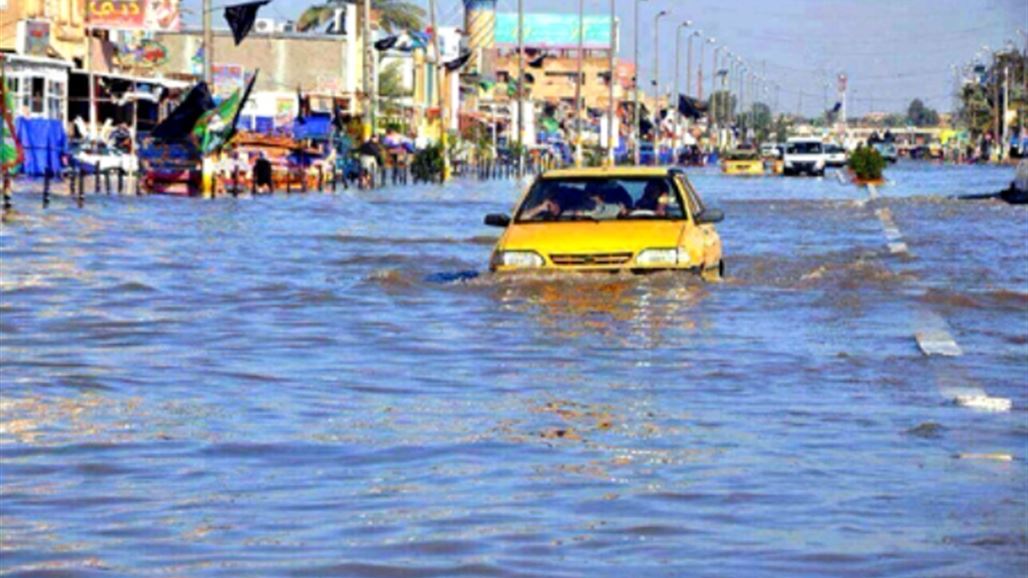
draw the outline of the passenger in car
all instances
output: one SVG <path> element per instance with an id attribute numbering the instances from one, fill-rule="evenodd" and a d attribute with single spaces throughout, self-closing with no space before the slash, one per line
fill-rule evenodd
<path id="1" fill-rule="evenodd" d="M 635 205 L 635 212 L 642 214 L 645 212 L 651 212 L 657 216 L 666 216 L 670 198 L 668 187 L 666 182 L 662 180 L 653 180 L 646 184 L 643 195 Z"/>

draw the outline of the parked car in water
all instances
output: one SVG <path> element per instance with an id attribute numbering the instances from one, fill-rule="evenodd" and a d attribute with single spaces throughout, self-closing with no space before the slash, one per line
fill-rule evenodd
<path id="1" fill-rule="evenodd" d="M 826 167 L 832 167 L 837 168 L 846 166 L 848 158 L 847 152 L 842 146 L 832 143 L 828 143 L 824 145 L 825 163 Z"/>
<path id="2" fill-rule="evenodd" d="M 872 145 L 887 162 L 892 163 L 896 163 L 898 159 L 898 153 L 897 148 L 892 142 L 879 142 Z"/>
<path id="3" fill-rule="evenodd" d="M 826 164 L 826 160 L 823 143 L 820 139 L 812 137 L 794 137 L 787 140 L 783 158 L 784 162 L 783 173 L 787 176 L 806 174 L 814 176 L 823 176 Z"/>
<path id="4" fill-rule="evenodd" d="M 126 174 L 135 174 L 138 169 L 138 161 L 135 155 L 103 142 L 93 141 L 79 141 L 71 144 L 70 156 L 72 167 L 79 167 L 84 173 L 91 174 L 97 170 L 101 173 L 112 172 Z"/>
<path id="5" fill-rule="evenodd" d="M 609 272 L 628 271 L 640 273 L 662 270 L 692 271 L 709 280 L 720 279 L 724 270 L 720 237 L 713 225 L 724 218 L 720 210 L 706 207 L 682 169 L 635 167 L 631 168 L 571 169 L 548 171 L 538 178 L 519 202 L 513 215 L 491 214 L 485 217 L 485 224 L 505 228 L 490 258 L 490 271 L 506 273 L 532 271 Z"/>
<path id="6" fill-rule="evenodd" d="M 784 145 L 777 143 L 763 143 L 760 148 L 760 157 L 767 159 L 783 159 Z"/>

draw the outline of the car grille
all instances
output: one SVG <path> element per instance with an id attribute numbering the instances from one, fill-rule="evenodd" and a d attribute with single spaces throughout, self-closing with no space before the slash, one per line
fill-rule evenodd
<path id="1" fill-rule="evenodd" d="M 553 264 L 561 266 L 604 266 L 621 265 L 630 261 L 633 253 L 627 252 L 622 253 L 605 253 L 583 254 L 550 254 L 550 259 Z"/>

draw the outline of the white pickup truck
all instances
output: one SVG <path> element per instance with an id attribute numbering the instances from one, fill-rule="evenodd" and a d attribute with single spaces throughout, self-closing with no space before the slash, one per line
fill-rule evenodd
<path id="1" fill-rule="evenodd" d="M 811 137 L 794 137 L 787 140 L 783 160 L 783 173 L 787 176 L 806 174 L 814 176 L 823 176 L 826 165 L 826 157 L 823 143 L 820 139 Z"/>

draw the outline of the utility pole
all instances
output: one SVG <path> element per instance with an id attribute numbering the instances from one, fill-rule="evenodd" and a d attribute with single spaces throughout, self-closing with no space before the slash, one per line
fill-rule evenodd
<path id="1" fill-rule="evenodd" d="M 366 142 L 370 139 L 373 133 L 374 119 L 374 113 L 371 101 L 372 95 L 372 87 L 371 78 L 372 74 L 371 57 L 372 44 L 371 40 L 370 19 L 371 15 L 370 0 L 364 0 L 362 14 L 362 37 L 364 50 L 363 57 L 363 92 L 364 96 L 363 113 L 362 140 Z M 437 36 L 437 32 L 433 27 L 433 35 Z"/>
<path id="2" fill-rule="evenodd" d="M 6 74 L 6 66 L 7 64 L 6 55 L 0 55 L 0 153 L 6 146 L 8 128 L 7 123 L 7 94 L 8 88 Z M 4 165 L 2 157 L 0 159 L 0 194 L 2 194 L 3 209 L 5 212 L 8 208 L 10 196 L 10 186 L 9 171 L 8 167 Z M 12 140 L 14 136 L 12 133 Z"/>
<path id="3" fill-rule="evenodd" d="M 716 86 L 718 74 L 718 59 L 719 53 L 723 47 L 719 45 L 714 48 L 712 63 L 711 74 L 710 109 L 710 129 L 712 141 L 716 135 L 718 143 L 716 147 L 720 148 L 720 135 L 718 129 L 718 121 L 719 119 Z"/>
<path id="4" fill-rule="evenodd" d="M 518 10 L 518 70 L 517 93 L 517 139 L 518 157 L 517 161 L 518 175 L 520 177 L 523 171 L 524 161 L 523 140 L 524 125 L 523 112 L 523 105 L 524 93 L 523 89 L 524 81 L 524 39 L 523 35 L 524 25 L 524 21 L 523 0 L 518 0 L 517 6 Z"/>
<path id="5" fill-rule="evenodd" d="M 583 48 L 584 44 L 583 40 L 584 30 L 584 0 L 579 0 L 579 15 L 578 38 L 577 63 L 577 70 L 575 86 L 575 103 L 574 110 L 576 143 L 575 141 L 575 163 L 576 167 L 581 167 L 582 163 L 582 136 L 581 113 L 581 95 L 583 68 Z"/>
<path id="6" fill-rule="evenodd" d="M 616 117 L 615 98 L 615 86 L 616 72 L 615 55 L 617 32 L 617 28 L 615 8 L 615 0 L 610 0 L 610 18 L 611 22 L 609 44 L 609 73 L 610 71 L 608 114 L 607 146 L 606 157 L 608 166 L 614 166 L 614 145 L 617 130 L 619 134 L 620 122 Z"/>
<path id="7" fill-rule="evenodd" d="M 91 20 L 91 10 L 92 2 L 85 2 L 85 22 L 86 60 L 88 82 L 87 80 L 89 95 L 88 99 L 89 139 L 95 138 L 97 131 L 97 118 L 95 86 L 95 77 L 93 67 L 93 50 Z M 206 41 L 206 30 L 205 32 L 205 43 Z"/>
<path id="8" fill-rule="evenodd" d="M 448 152 L 448 113 L 446 102 L 448 94 L 445 88 L 447 77 L 446 69 L 443 65 L 439 39 L 439 31 L 436 20 L 436 0 L 429 0 L 429 6 L 435 56 L 434 68 L 437 76 L 437 89 L 439 102 L 440 126 L 440 144 L 443 162 L 442 181 L 446 182 L 450 176 L 450 168 Z M 371 0 L 365 0 L 367 4 Z"/>

